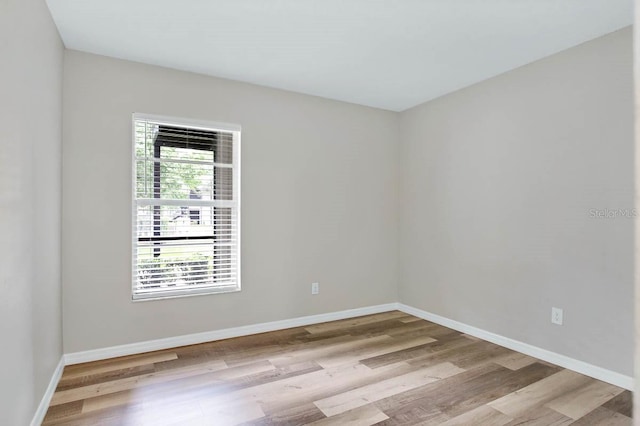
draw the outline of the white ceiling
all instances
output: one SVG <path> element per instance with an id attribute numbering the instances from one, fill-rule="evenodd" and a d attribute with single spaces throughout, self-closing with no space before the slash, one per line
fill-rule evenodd
<path id="1" fill-rule="evenodd" d="M 400 111 L 632 24 L 633 0 L 46 0 L 67 48 L 242 81 L 396 111 Z"/>

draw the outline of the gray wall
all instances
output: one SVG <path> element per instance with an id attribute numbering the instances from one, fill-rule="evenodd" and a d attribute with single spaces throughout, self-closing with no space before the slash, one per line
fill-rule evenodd
<path id="1" fill-rule="evenodd" d="M 0 3 L 0 122 L 0 295 L 0 335 L 3 341 L 0 356 L 0 425 L 24 425 L 29 423 L 42 397 L 62 354 L 60 256 L 61 202 L 61 117 L 63 47 L 44 0 L 8 0 Z"/>
<path id="2" fill-rule="evenodd" d="M 64 86 L 63 214 L 64 352 L 78 351 L 379 304 L 397 300 L 398 172 L 398 121 L 395 113 L 198 75 L 72 51 L 65 52 Z M 131 113 L 139 112 L 241 124 L 242 130 L 242 292 L 236 293 L 131 303 Z M 320 281 L 320 295 L 310 296 L 310 283 Z"/>
<path id="3" fill-rule="evenodd" d="M 633 209 L 633 141 L 632 30 L 628 28 L 401 113 L 401 270 L 400 301 L 483 329 L 632 376 L 633 342 L 633 218 L 591 218 L 591 209 Z M 551 306 L 564 308 L 565 326 L 550 324 Z"/>

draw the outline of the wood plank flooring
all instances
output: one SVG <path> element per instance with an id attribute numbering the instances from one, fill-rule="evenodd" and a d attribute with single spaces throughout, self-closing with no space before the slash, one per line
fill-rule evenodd
<path id="1" fill-rule="evenodd" d="M 127 426 L 202 425 L 481 425 L 631 425 L 631 392 L 406 314 L 395 311 L 385 313 L 256 335 L 66 367 L 52 400 L 43 425 L 123 425 Z"/>

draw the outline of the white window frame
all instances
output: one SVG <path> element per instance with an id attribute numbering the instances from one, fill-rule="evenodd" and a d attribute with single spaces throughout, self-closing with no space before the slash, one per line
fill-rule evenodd
<path id="1" fill-rule="evenodd" d="M 131 122 L 132 130 L 131 140 L 132 144 L 132 228 L 132 263 L 131 268 L 132 274 L 131 293 L 133 302 L 156 300 L 214 294 L 237 292 L 241 291 L 241 173 L 241 125 L 172 117 L 140 113 L 133 113 Z M 220 131 L 233 133 L 233 202 L 236 208 L 236 222 L 237 226 L 236 233 L 236 284 L 232 286 L 214 286 L 196 289 L 160 290 L 142 294 L 136 291 L 137 283 L 137 245 L 138 241 L 137 226 L 138 207 L 141 203 L 137 196 L 136 182 L 137 178 L 136 158 L 136 124 L 138 120 L 151 121 L 158 124 L 182 127 L 197 130 Z M 171 204 L 171 200 L 166 204 Z"/>

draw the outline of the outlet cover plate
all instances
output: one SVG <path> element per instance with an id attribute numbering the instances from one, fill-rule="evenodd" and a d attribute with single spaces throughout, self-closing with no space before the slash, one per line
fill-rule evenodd
<path id="1" fill-rule="evenodd" d="M 553 324 L 562 325 L 563 323 L 563 310 L 559 308 L 553 307 L 552 308 L 551 321 Z"/>

